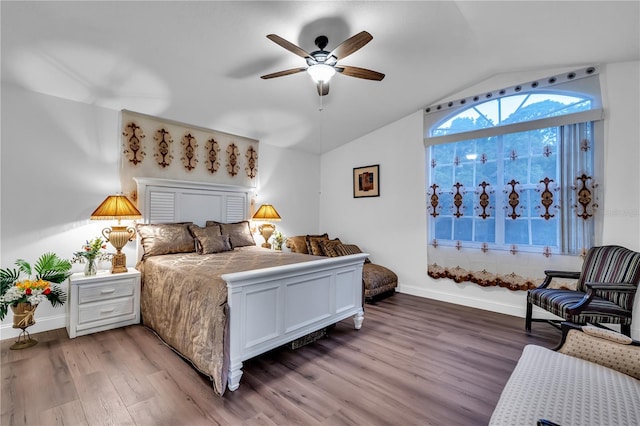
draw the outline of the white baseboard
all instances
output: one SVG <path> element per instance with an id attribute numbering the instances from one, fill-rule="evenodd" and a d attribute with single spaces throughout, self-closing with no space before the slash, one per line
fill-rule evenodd
<path id="1" fill-rule="evenodd" d="M 403 285 L 398 286 L 399 292 L 421 297 L 442 301 L 459 305 L 496 312 L 519 317 L 524 317 L 524 313 L 525 307 L 511 304 L 500 303 L 493 301 L 462 296 L 444 292 L 435 291 L 429 288 Z"/>
<path id="2" fill-rule="evenodd" d="M 28 328 L 27 331 L 32 334 L 66 327 L 66 314 L 61 314 L 45 317 L 36 316 L 36 323 Z M 0 327 L 0 340 L 11 339 L 17 338 L 21 331 L 21 329 L 13 328 L 11 324 L 7 324 Z"/>
<path id="3" fill-rule="evenodd" d="M 460 305 L 509 315 L 524 318 L 526 314 L 526 309 L 523 302 L 523 306 L 496 302 L 484 299 L 471 298 L 444 292 L 435 291 L 429 288 L 406 285 L 399 285 L 397 289 L 398 292 Z M 534 306 L 533 317 L 543 319 L 553 319 L 557 320 L 561 318 L 539 308 Z M 631 336 L 636 340 L 640 340 L 640 329 L 632 326 L 631 331 Z M 610 325 L 611 328 L 619 331 L 619 326 L 615 325 Z"/>

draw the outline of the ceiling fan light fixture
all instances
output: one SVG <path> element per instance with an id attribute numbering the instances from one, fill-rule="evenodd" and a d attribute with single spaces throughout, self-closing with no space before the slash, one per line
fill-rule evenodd
<path id="1" fill-rule="evenodd" d="M 315 83 L 319 83 L 321 82 L 325 83 L 329 82 L 331 78 L 336 72 L 335 68 L 329 65 L 323 64 L 317 64 L 308 67 L 307 71 Z"/>

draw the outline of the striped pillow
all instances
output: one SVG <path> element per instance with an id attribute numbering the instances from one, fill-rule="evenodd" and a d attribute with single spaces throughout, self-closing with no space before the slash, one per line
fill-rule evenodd
<path id="1" fill-rule="evenodd" d="M 362 252 L 358 246 L 353 244 L 338 244 L 335 246 L 335 250 L 338 256 L 342 256 L 362 253 Z M 366 263 L 371 263 L 371 261 L 367 258 L 366 257 L 365 262 Z"/>

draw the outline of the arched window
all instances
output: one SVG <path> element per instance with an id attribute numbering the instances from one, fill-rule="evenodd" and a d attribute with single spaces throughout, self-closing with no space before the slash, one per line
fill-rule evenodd
<path id="1" fill-rule="evenodd" d="M 550 77 L 544 84 L 533 82 L 428 108 L 426 112 L 427 180 L 427 213 L 430 244 L 510 250 L 574 254 L 592 246 L 594 239 L 594 211 L 597 206 L 597 188 L 594 163 L 598 137 L 595 122 L 602 118 L 597 71 L 593 67 L 563 76 Z"/>
<path id="2" fill-rule="evenodd" d="M 462 110 L 441 124 L 434 127 L 431 132 L 431 136 L 438 136 L 464 132 L 492 127 L 518 123 L 568 114 L 576 112 L 591 110 L 591 99 L 578 96 L 563 95 L 550 92 L 540 93 L 520 94 L 486 101 Z"/>

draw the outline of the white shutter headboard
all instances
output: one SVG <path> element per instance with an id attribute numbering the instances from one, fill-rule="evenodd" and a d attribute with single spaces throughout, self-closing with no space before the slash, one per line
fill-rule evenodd
<path id="1" fill-rule="evenodd" d="M 153 178 L 136 177 L 138 196 L 138 208 L 142 213 L 144 223 L 192 222 L 203 227 L 207 220 L 212 220 L 227 223 L 249 220 L 251 196 L 255 188 L 237 186 Z"/>

